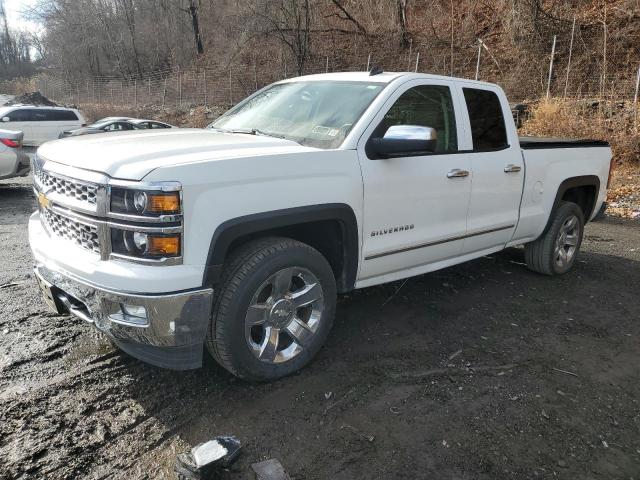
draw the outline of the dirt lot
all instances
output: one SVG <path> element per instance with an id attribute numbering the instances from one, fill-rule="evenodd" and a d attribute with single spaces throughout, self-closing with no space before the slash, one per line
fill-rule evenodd
<path id="1" fill-rule="evenodd" d="M 25 226 L 34 201 L 26 181 L 0 183 L 0 478 L 171 479 L 175 453 L 218 434 L 236 434 L 244 444 L 244 455 L 223 478 L 251 478 L 250 463 L 277 456 L 294 479 L 523 479 L 640 479 L 640 221 L 612 219 L 589 225 L 578 268 L 563 278 L 545 278 L 524 269 L 522 250 L 514 249 L 426 276 L 355 292 L 340 299 L 336 323 L 327 345 L 312 364 L 297 375 L 272 384 L 250 385 L 237 381 L 212 363 L 198 371 L 178 373 L 150 367 L 113 350 L 103 337 L 75 319 L 48 313 L 35 288 Z"/>

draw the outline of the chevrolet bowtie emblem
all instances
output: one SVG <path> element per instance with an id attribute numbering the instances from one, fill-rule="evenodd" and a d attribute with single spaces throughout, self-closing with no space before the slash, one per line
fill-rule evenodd
<path id="1" fill-rule="evenodd" d="M 47 209 L 50 205 L 50 201 L 49 200 L 44 193 L 40 192 L 39 194 L 38 192 L 38 202 L 43 209 Z"/>

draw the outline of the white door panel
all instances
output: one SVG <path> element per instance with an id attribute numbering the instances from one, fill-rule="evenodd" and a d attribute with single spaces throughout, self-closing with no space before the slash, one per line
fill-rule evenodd
<path id="1" fill-rule="evenodd" d="M 451 82 L 416 80 L 402 85 L 392 94 L 363 135 L 358 145 L 364 187 L 363 252 L 359 277 L 361 281 L 443 261 L 461 254 L 465 235 L 472 176 L 450 177 L 450 173 L 457 170 L 471 172 L 470 159 L 468 153 L 445 153 L 460 147 L 459 121 L 452 126 L 451 122 L 459 117 L 461 107 L 454 88 L 447 92 L 451 94 L 450 103 L 446 98 L 447 88 L 453 86 Z M 382 135 L 391 124 L 430 126 L 438 131 L 438 153 L 424 155 L 372 160 L 367 154 L 365 146 L 370 137 Z M 419 91 L 417 101 L 405 100 L 411 97 L 410 91 Z M 424 86 L 436 88 L 425 91 Z"/>
<path id="2" fill-rule="evenodd" d="M 430 263 L 460 255 L 463 243 L 462 237 L 466 234 L 466 222 L 471 183 L 470 177 L 450 178 L 446 175 L 454 169 L 469 170 L 468 157 L 464 154 L 452 155 L 437 155 L 383 160 L 363 160 L 367 163 L 364 169 L 365 203 L 363 251 L 364 259 L 360 277 L 365 278 Z"/>
<path id="3" fill-rule="evenodd" d="M 485 249 L 500 244 L 504 244 L 511 239 L 518 220 L 519 210 L 525 172 L 521 155 L 514 149 L 510 148 L 502 151 L 470 154 L 473 175 L 473 179 L 468 221 L 468 235 L 484 231 L 495 231 L 484 235 L 471 236 L 465 242 L 464 251 L 469 252 Z M 518 170 L 505 172 L 505 169 Z"/>
<path id="4" fill-rule="evenodd" d="M 525 172 L 523 158 L 520 151 L 514 124 L 503 93 L 499 88 L 461 83 L 460 88 L 460 97 L 464 104 L 462 119 L 466 126 L 465 133 L 472 147 L 469 157 L 473 174 L 472 186 L 467 224 L 468 230 L 463 249 L 465 254 L 505 245 L 512 237 L 518 221 Z"/>

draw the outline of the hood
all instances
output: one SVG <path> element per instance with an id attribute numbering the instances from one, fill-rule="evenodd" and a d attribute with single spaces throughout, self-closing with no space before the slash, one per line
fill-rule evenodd
<path id="1" fill-rule="evenodd" d="M 304 147 L 292 141 L 263 136 L 223 133 L 205 129 L 168 129 L 159 131 L 147 130 L 109 133 L 71 137 L 46 143 L 38 149 L 38 155 L 44 160 L 107 174 L 111 177 L 130 180 L 140 180 L 154 169 L 166 166 L 205 161 L 211 161 L 241 157 L 315 150 L 309 147 Z"/>

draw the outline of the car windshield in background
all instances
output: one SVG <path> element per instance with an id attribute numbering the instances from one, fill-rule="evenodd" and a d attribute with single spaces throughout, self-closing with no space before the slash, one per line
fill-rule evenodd
<path id="1" fill-rule="evenodd" d="M 114 122 L 110 121 L 99 121 L 92 124 L 88 125 L 88 128 L 98 129 L 102 128 L 107 125 Z"/>
<path id="2" fill-rule="evenodd" d="M 387 84 L 369 82 L 311 81 L 276 84 L 258 93 L 232 109 L 208 127 L 211 128 L 235 132 L 274 136 L 292 140 L 306 146 L 326 149 L 337 148 L 366 109 Z"/>

